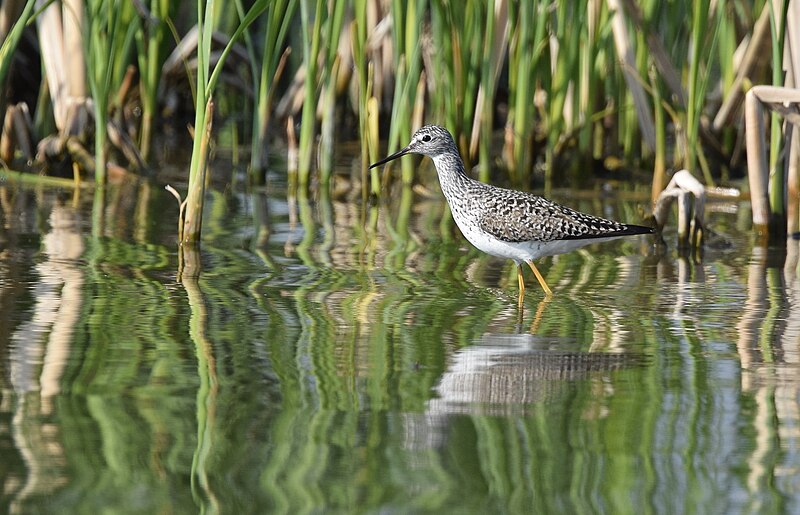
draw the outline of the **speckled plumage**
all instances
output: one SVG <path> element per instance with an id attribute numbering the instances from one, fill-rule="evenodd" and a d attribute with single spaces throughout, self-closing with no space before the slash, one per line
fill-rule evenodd
<path id="1" fill-rule="evenodd" d="M 640 233 L 636 227 L 582 213 L 550 201 L 540 196 L 524 192 L 495 187 L 475 181 L 463 190 L 471 193 L 465 197 L 455 194 L 448 195 L 451 208 L 462 216 L 472 220 L 481 230 L 500 240 L 512 243 L 531 241 L 548 242 L 556 240 L 594 239 Z"/>
<path id="2" fill-rule="evenodd" d="M 630 235 L 652 233 L 652 228 L 621 223 L 582 213 L 529 193 L 497 187 L 477 181 L 467 176 L 457 148 L 449 132 L 442 127 L 431 125 L 418 129 L 407 147 L 372 165 L 374 167 L 408 153 L 425 154 L 433 159 L 442 189 L 453 214 L 454 219 L 464 235 L 471 243 L 483 251 L 493 255 L 512 259 L 519 265 L 524 262 L 530 265 L 546 292 L 551 292 L 531 261 L 540 257 L 564 253 L 594 242 L 608 240 Z M 519 277 L 521 291 L 525 290 L 520 270 Z"/>

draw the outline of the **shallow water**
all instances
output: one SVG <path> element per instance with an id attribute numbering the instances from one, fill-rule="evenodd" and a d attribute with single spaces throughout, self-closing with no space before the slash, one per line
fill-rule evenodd
<path id="1" fill-rule="evenodd" d="M 539 263 L 556 295 L 547 302 L 532 276 L 522 312 L 516 306 L 516 276 L 512 265 L 480 254 L 461 239 L 440 197 L 399 191 L 391 204 L 365 209 L 357 201 L 288 198 L 277 173 L 265 190 L 246 194 L 234 188 L 209 193 L 199 280 L 176 280 L 175 201 L 158 186 L 143 183 L 109 188 L 104 197 L 1 185 L 0 274 L 0 508 L 12 512 L 285 512 L 503 512 L 714 513 L 800 511 L 800 284 L 796 270 L 797 241 L 786 250 L 751 247 L 746 204 L 710 205 L 709 224 L 719 235 L 701 257 L 679 258 L 673 246 L 659 250 L 644 236 L 595 246 Z M 636 223 L 638 206 L 615 195 L 571 194 L 558 200 L 587 211 Z"/>

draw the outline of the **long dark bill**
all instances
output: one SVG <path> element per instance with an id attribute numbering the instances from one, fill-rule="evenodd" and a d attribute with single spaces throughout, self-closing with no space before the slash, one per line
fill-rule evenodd
<path id="1" fill-rule="evenodd" d="M 369 169 L 371 169 L 386 163 L 390 161 L 400 157 L 408 153 L 409 149 L 407 146 L 399 151 L 369 166 Z"/>

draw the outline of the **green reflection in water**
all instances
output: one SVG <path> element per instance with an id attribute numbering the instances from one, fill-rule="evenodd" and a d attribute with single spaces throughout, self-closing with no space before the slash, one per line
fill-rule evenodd
<path id="1" fill-rule="evenodd" d="M 712 253 L 702 265 L 670 257 L 644 257 L 640 241 L 592 247 L 541 264 L 557 296 L 545 304 L 535 291 L 517 316 L 514 268 L 468 249 L 453 228 L 442 203 L 399 192 L 397 204 L 364 210 L 329 198 L 296 199 L 298 225 L 292 226 L 284 194 L 210 195 L 201 278 L 175 283 L 174 225 L 152 225 L 144 214 L 175 209 L 167 195 L 137 187 L 124 208 L 83 199 L 71 204 L 45 196 L 5 212 L 7 243 L 0 254 L 0 300 L 5 331 L 0 334 L 0 469 L 3 479 L 2 510 L 20 512 L 422 512 L 777 512 L 797 509 L 799 459 L 795 400 L 797 279 L 754 255 L 748 264 L 736 253 Z"/>

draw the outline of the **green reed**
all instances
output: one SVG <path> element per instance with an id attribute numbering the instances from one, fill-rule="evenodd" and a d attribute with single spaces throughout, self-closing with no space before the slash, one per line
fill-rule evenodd
<path id="1" fill-rule="evenodd" d="M 456 141 L 463 154 L 468 157 L 465 151 L 467 147 L 466 131 L 472 124 L 479 80 L 479 69 L 482 53 L 485 7 L 482 2 L 468 1 L 459 4 L 434 2 L 431 5 L 432 44 L 435 49 L 432 56 L 436 77 L 435 83 L 436 89 L 431 91 L 431 102 L 436 118 L 443 121 L 453 134 Z"/>
<path id="2" fill-rule="evenodd" d="M 737 46 L 735 13 L 733 7 L 729 5 L 725 5 L 719 13 L 719 43 L 717 47 L 718 51 L 717 61 L 720 71 L 720 84 L 723 97 L 727 98 L 732 92 L 736 75 L 736 68 L 734 56 Z M 724 128 L 722 136 L 722 145 L 726 152 L 732 152 L 735 144 L 735 135 L 732 128 Z"/>
<path id="3" fill-rule="evenodd" d="M 320 184 L 322 189 L 328 188 L 332 174 L 333 163 L 336 107 L 336 90 L 339 73 L 339 66 L 340 60 L 338 54 L 339 41 L 343 26 L 346 2 L 334 2 L 329 6 L 330 10 L 326 19 L 325 28 L 325 44 L 328 50 L 323 53 L 324 59 L 321 68 L 319 82 L 322 86 L 323 94 L 321 99 L 322 115 L 322 130 L 320 135 L 319 156 Z"/>
<path id="4" fill-rule="evenodd" d="M 470 148 L 470 155 L 474 160 L 476 138 L 479 142 L 479 159 L 480 179 L 487 182 L 490 177 L 491 157 L 491 144 L 494 125 L 495 95 L 498 77 L 506 42 L 507 6 L 506 0 L 492 0 L 487 3 L 483 47 L 481 55 L 480 72 L 481 78 L 476 109 L 476 119 L 473 124 L 472 141 Z M 475 133 L 475 128 L 479 128 L 480 134 Z"/>
<path id="5" fill-rule="evenodd" d="M 197 17 L 199 26 L 197 48 L 197 66 L 194 135 L 184 216 L 182 223 L 182 242 L 191 243 L 199 240 L 201 231 L 210 138 L 211 123 L 213 118 L 213 95 L 225 62 L 233 47 L 247 29 L 267 7 L 268 0 L 259 0 L 255 2 L 238 25 L 219 57 L 213 69 L 210 69 L 212 33 L 214 29 L 214 12 L 222 6 L 214 0 L 197 0 Z"/>
<path id="6" fill-rule="evenodd" d="M 575 117 L 576 129 L 578 133 L 578 148 L 581 153 L 588 157 L 592 156 L 593 145 L 592 140 L 594 133 L 594 123 L 593 116 L 595 108 L 595 95 L 600 78 L 597 72 L 596 63 L 600 51 L 598 43 L 599 32 L 602 20 L 602 3 L 596 0 L 587 3 L 585 28 L 586 32 L 581 39 L 586 42 L 580 45 L 580 50 L 578 58 L 578 79 L 579 89 L 575 101 L 577 112 Z"/>
<path id="7" fill-rule="evenodd" d="M 391 12 L 394 25 L 393 38 L 395 77 L 395 88 L 391 114 L 387 153 L 392 153 L 405 141 L 409 141 L 414 128 L 413 114 L 417 101 L 417 92 L 422 70 L 421 49 L 421 30 L 426 10 L 427 0 L 412 0 L 405 3 L 399 0 L 394 0 L 391 5 Z M 405 184 L 409 184 L 413 181 L 414 171 L 413 162 L 408 159 L 402 159 L 400 164 L 402 168 L 402 179 Z"/>
<path id="8" fill-rule="evenodd" d="M 513 28 L 510 42 L 508 74 L 509 78 L 509 114 L 507 120 L 507 131 L 512 131 L 511 148 L 505 152 L 511 160 L 506 159 L 506 165 L 510 171 L 512 180 L 516 179 L 519 170 L 531 170 L 533 163 L 533 147 L 536 124 L 536 113 L 534 107 L 537 84 L 537 73 L 539 60 L 545 48 L 546 43 L 546 19 L 544 7 L 539 1 L 513 3 L 510 9 L 510 22 Z"/>
<path id="9" fill-rule="evenodd" d="M 0 85 L 5 86 L 6 80 L 14 55 L 14 53 L 22 37 L 25 27 L 32 18 L 34 12 L 35 0 L 28 0 L 23 9 L 18 19 L 11 28 L 0 46 Z M 4 101 L 0 101 L 0 105 L 4 105 Z"/>
<path id="10" fill-rule="evenodd" d="M 648 167 L 655 158 L 662 179 L 673 148 L 673 163 L 702 167 L 708 184 L 714 181 L 703 154 L 709 135 L 700 122 L 709 113 L 708 92 L 720 90 L 725 96 L 733 89 L 735 73 L 733 54 L 754 22 L 753 12 L 740 3 L 634 0 L 573 2 L 557 1 L 466 0 L 462 2 L 403 0 L 372 4 L 366 0 L 325 1 L 299 0 L 290 0 L 258 1 L 245 13 L 245 0 L 236 1 L 236 12 L 212 0 L 197 2 L 200 37 L 190 189 L 193 207 L 186 214 L 195 221 L 202 203 L 197 196 L 205 161 L 199 154 L 209 121 L 206 113 L 224 58 L 211 71 L 211 30 L 233 32 L 229 46 L 244 36 L 252 72 L 253 102 L 250 172 L 253 183 L 263 182 L 271 116 L 275 117 L 275 98 L 290 106 L 279 113 L 300 121 L 298 184 L 307 190 L 317 163 L 323 187 L 331 180 L 333 152 L 351 120 L 361 144 L 363 195 L 380 193 L 379 173 L 367 174 L 367 164 L 377 157 L 377 128 L 388 129 L 388 152 L 405 143 L 419 123 L 439 123 L 451 129 L 466 161 L 480 163 L 480 178 L 488 181 L 493 165 L 494 126 L 505 126 L 503 156 L 511 182 L 531 186 L 536 160 L 545 155 L 547 184 L 558 179 L 559 162 L 576 155 L 600 159 L 609 154 L 625 158 L 624 164 Z M 180 3 L 148 0 L 149 17 L 136 15 L 131 3 L 118 0 L 89 0 L 84 44 L 96 117 L 94 141 L 98 184 L 105 180 L 106 126 L 126 66 L 133 61 L 139 66 L 142 113 L 140 147 L 148 152 L 159 101 L 161 67 L 171 43 L 164 26 L 181 8 Z M 777 12 L 773 13 L 773 82 L 779 82 L 784 22 Z M 614 36 L 621 16 L 630 52 L 624 59 L 619 55 Z M 14 38 L 8 38 L 0 51 L 0 79 L 7 68 Z M 403 183 L 414 182 L 414 160 L 401 160 Z M 726 128 L 721 136 L 724 149 L 732 149 L 737 129 Z M 339 39 L 349 32 L 352 55 L 339 55 Z M 301 92 L 291 80 L 278 80 L 282 72 L 302 82 Z M 653 119 L 655 137 L 648 138 L 648 117 Z M 296 46 L 293 60 L 287 58 L 287 44 Z M 287 89 L 298 102 L 283 102 Z M 239 110 L 250 98 L 232 103 Z M 32 14 L 29 1 L 23 18 Z M 246 36 L 241 27 L 253 24 Z M 654 52 L 654 40 L 662 45 Z"/>
<path id="11" fill-rule="evenodd" d="M 655 71 L 653 69 L 649 75 L 651 88 L 653 93 L 654 115 L 655 128 L 656 132 L 656 146 L 654 150 L 654 167 L 651 194 L 652 201 L 655 203 L 660 193 L 667 186 L 666 168 L 666 154 L 667 150 L 666 133 L 666 119 L 665 110 L 662 104 L 663 96 L 662 98 L 661 86 L 658 81 Z"/>
<path id="12" fill-rule="evenodd" d="M 94 136 L 95 152 L 95 181 L 102 186 L 106 181 L 106 165 L 108 150 L 108 130 L 109 110 L 112 98 L 119 89 L 133 44 L 135 34 L 138 29 L 138 18 L 133 15 L 131 4 L 120 0 L 89 0 L 86 6 L 88 29 L 88 37 L 84 38 L 88 81 L 94 103 L 95 132 Z"/>
<path id="13" fill-rule="evenodd" d="M 326 11 L 325 4 L 322 0 L 316 0 L 314 12 L 310 11 L 309 0 L 300 0 L 300 6 L 302 25 L 303 59 L 305 69 L 304 98 L 301 119 L 298 162 L 298 184 L 301 190 L 306 190 L 309 182 L 312 161 L 315 151 L 313 144 L 316 131 L 316 113 L 318 98 L 317 78 L 318 74 L 318 60 L 323 19 Z M 309 24 L 313 18 L 313 25 Z"/>
<path id="14" fill-rule="evenodd" d="M 142 113 L 139 146 L 140 152 L 145 159 L 149 157 L 154 126 L 158 111 L 158 89 L 161 76 L 161 70 L 167 55 L 168 32 L 167 27 L 167 20 L 171 19 L 175 11 L 176 4 L 168 0 L 149 0 L 149 17 L 139 23 L 135 34 L 137 51 Z"/>
<path id="15" fill-rule="evenodd" d="M 782 219 L 785 215 L 785 168 L 780 158 L 784 148 L 783 142 L 784 138 L 781 126 L 782 122 L 781 116 L 773 111 L 770 116 L 771 121 L 770 128 L 770 148 L 769 167 L 770 171 L 769 192 L 769 201 L 772 214 Z M 769 2 L 769 10 L 772 41 L 772 83 L 776 86 L 784 86 L 783 62 L 789 2 L 783 2 L 781 13 L 776 13 L 773 2 Z"/>
<path id="16" fill-rule="evenodd" d="M 547 111 L 546 128 L 548 144 L 548 149 L 554 149 L 567 132 L 572 130 L 574 121 L 576 90 L 581 85 L 578 81 L 581 46 L 580 41 L 586 15 L 586 4 L 561 2 L 556 9 L 554 21 L 551 26 L 551 44 L 556 43 L 555 51 L 551 46 L 551 61 L 555 53 L 556 60 L 549 65 L 553 71 L 550 80 L 548 92 L 549 109 Z M 552 160 L 546 162 L 546 183 L 551 183 L 554 171 Z"/>
<path id="17" fill-rule="evenodd" d="M 697 161 L 699 123 L 703 105 L 703 95 L 704 89 L 702 85 L 703 80 L 700 74 L 701 64 L 701 56 L 705 49 L 704 41 L 708 26 L 708 13 L 710 6 L 710 0 L 695 1 L 692 16 L 692 44 L 689 59 L 688 86 L 688 102 L 686 115 L 687 145 L 687 160 L 686 167 L 691 170 L 695 168 Z"/>
<path id="18" fill-rule="evenodd" d="M 250 37 L 246 39 L 251 61 L 251 71 L 254 83 L 253 88 L 256 95 L 255 102 L 255 113 L 253 117 L 250 167 L 249 170 L 251 182 L 258 184 L 264 182 L 264 173 L 267 167 L 266 150 L 268 142 L 268 129 L 274 95 L 277 87 L 276 83 L 285 64 L 284 43 L 297 7 L 297 0 L 277 0 L 270 3 L 265 14 L 265 19 L 260 28 L 261 34 L 262 53 L 260 60 L 255 57 L 255 46 Z M 245 13 L 240 1 L 236 4 L 240 13 Z"/>
<path id="19" fill-rule="evenodd" d="M 322 110 L 318 155 L 318 162 L 321 190 L 326 191 L 329 187 L 333 171 L 335 144 L 336 91 L 337 77 L 340 71 L 340 58 L 336 56 L 330 70 L 330 75 L 324 84 L 320 99 Z"/>
<path id="20" fill-rule="evenodd" d="M 367 62 L 367 51 L 366 47 L 368 30 L 367 9 L 367 0 L 353 0 L 354 19 L 351 28 L 351 45 L 354 63 L 355 77 L 357 84 L 357 107 L 361 154 L 361 162 L 360 175 L 362 190 L 362 201 L 366 200 L 369 194 L 377 195 L 379 191 L 372 189 L 368 186 L 368 165 L 373 157 L 370 153 L 371 134 L 368 128 L 368 103 L 372 95 L 369 77 L 369 68 Z M 370 175 L 376 178 L 377 171 L 373 170 Z"/>

